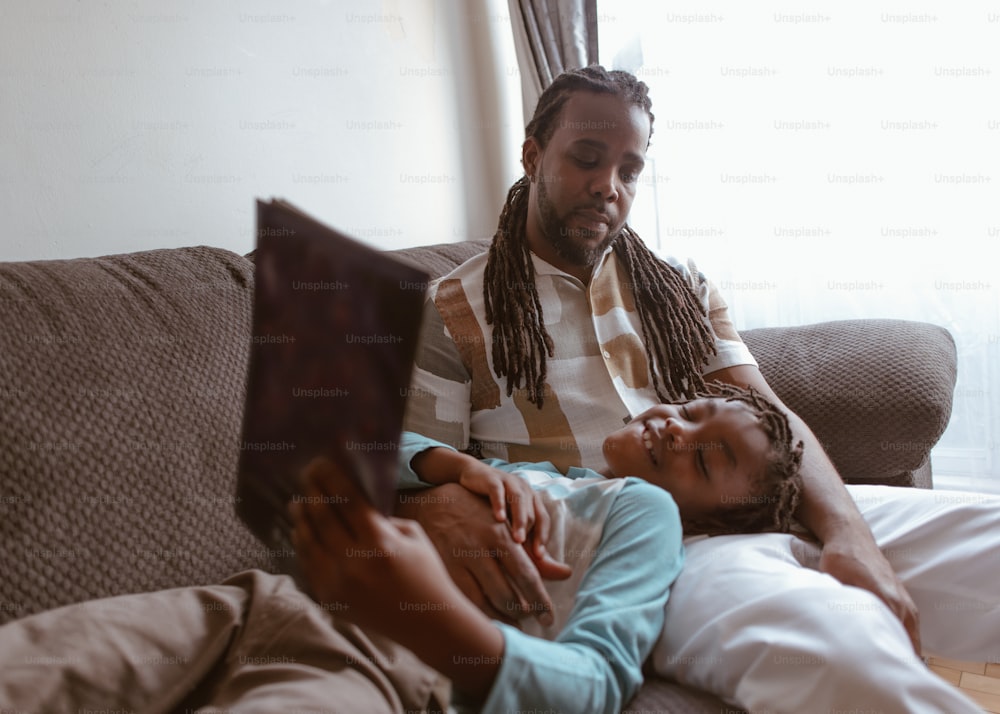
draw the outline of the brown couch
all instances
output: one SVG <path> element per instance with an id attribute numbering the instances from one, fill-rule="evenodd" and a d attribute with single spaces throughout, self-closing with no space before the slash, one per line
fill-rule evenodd
<path id="1" fill-rule="evenodd" d="M 243 568 L 269 568 L 269 554 L 234 517 L 234 489 L 250 331 L 253 266 L 247 258 L 219 249 L 196 246 L 87 259 L 0 264 L 0 623 L 82 599 L 219 581 Z M 955 348 L 948 331 L 934 325 L 894 320 L 853 320 L 798 327 L 748 330 L 743 335 L 777 393 L 809 422 L 848 481 L 930 486 L 929 451 L 948 422 L 956 373 Z M 734 711 L 718 700 L 657 679 L 646 684 L 628 711 Z M 397 253 L 438 276 L 486 247 L 482 241 L 417 248 Z"/>

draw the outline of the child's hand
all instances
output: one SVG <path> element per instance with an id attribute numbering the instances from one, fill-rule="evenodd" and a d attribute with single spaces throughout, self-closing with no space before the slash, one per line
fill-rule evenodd
<path id="1" fill-rule="evenodd" d="M 472 702 L 484 701 L 496 678 L 504 652 L 504 634 L 455 586 L 428 537 L 417 522 L 383 516 L 372 507 L 355 483 L 327 460 L 317 459 L 306 468 L 306 498 L 289 506 L 294 524 L 292 539 L 310 593 L 320 602 L 340 605 L 337 616 L 351 621 L 369 631 L 381 633 L 409 649 L 423 661 L 455 681 L 457 689 Z"/>
<path id="2" fill-rule="evenodd" d="M 388 518 L 377 512 L 350 478 L 337 472 L 336 467 L 327 460 L 315 460 L 305 470 L 305 498 L 289 505 L 294 527 L 292 537 L 299 563 L 310 592 L 319 602 L 345 605 L 343 616 L 359 625 L 373 629 L 401 641 L 408 640 L 407 633 L 416 636 L 419 629 L 431 625 L 432 617 L 417 617 L 413 614 L 447 613 L 465 599 L 452 581 L 432 544 L 418 524 L 404 519 Z M 432 629 L 428 629 L 419 636 L 433 637 Z"/>
<path id="3" fill-rule="evenodd" d="M 548 514 L 539 496 L 524 479 L 516 475 L 489 466 L 477 460 L 471 460 L 461 473 L 457 482 L 471 492 L 488 497 L 497 521 L 504 522 L 509 520 L 513 537 L 516 543 L 525 543 L 527 532 L 536 527 L 544 531 L 543 543 L 547 540 L 549 525 Z M 508 519 L 508 505 L 511 514 Z"/>

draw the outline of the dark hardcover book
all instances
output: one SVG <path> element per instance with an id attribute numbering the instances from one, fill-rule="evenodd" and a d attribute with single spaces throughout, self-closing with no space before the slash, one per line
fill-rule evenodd
<path id="1" fill-rule="evenodd" d="M 375 508 L 389 514 L 395 499 L 399 437 L 417 341 L 427 274 L 331 229 L 283 201 L 258 202 L 253 325 L 237 487 L 237 513 L 268 548 L 278 569 L 296 575 L 287 508 L 289 501 L 303 497 L 300 475 L 309 462 L 321 455 L 340 465 L 343 472 L 356 479 Z"/>

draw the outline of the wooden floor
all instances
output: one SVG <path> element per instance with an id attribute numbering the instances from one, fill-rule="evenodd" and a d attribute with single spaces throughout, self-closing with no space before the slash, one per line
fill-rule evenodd
<path id="1" fill-rule="evenodd" d="M 971 698 L 979 703 L 985 711 L 994 714 L 1000 714 L 1000 664 L 969 663 L 940 658 L 931 657 L 927 660 L 931 669 L 947 681 L 955 685 Z"/>

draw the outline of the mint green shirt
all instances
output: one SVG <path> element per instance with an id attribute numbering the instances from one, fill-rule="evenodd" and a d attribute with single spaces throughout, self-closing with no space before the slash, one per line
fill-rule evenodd
<path id="1" fill-rule="evenodd" d="M 491 458 L 483 463 L 528 478 L 536 490 L 544 491 L 547 503 L 556 504 L 564 522 L 582 526 L 587 545 L 579 546 L 581 528 L 568 528 L 562 556 L 571 566 L 585 561 L 582 573 L 574 573 L 575 591 L 556 596 L 559 583 L 549 583 L 555 611 L 562 611 L 554 629 L 535 636 L 498 621 L 505 643 L 503 658 L 490 693 L 479 711 L 489 714 L 536 709 L 578 713 L 619 712 L 634 696 L 643 682 L 641 667 L 661 633 L 669 590 L 683 563 L 682 530 L 677 506 L 668 492 L 631 476 L 616 484 L 589 469 L 571 467 L 565 477 L 550 463 L 509 463 Z M 401 488 L 426 486 L 409 467 L 412 457 L 429 447 L 452 447 L 407 431 L 401 441 Z M 597 530 L 587 541 L 586 526 Z M 455 703 L 461 711 L 474 711 L 459 702 Z M 603 523 L 593 523 L 595 515 L 603 518 Z"/>

